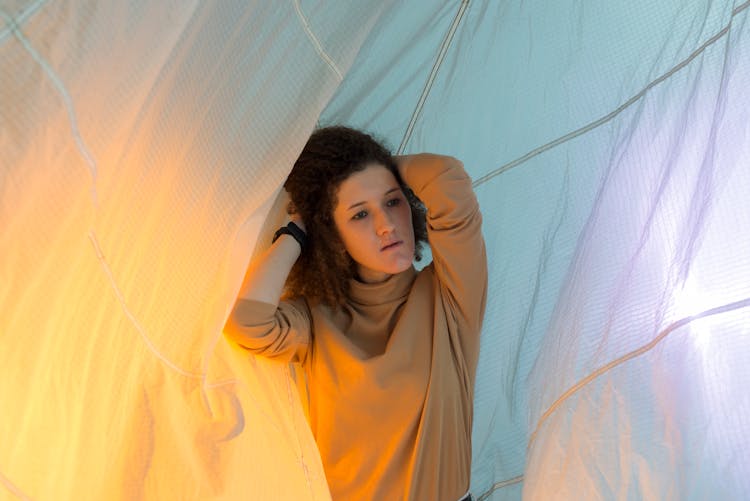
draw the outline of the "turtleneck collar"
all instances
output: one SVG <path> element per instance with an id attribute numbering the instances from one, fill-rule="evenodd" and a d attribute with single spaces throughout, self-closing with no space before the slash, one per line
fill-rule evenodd
<path id="1" fill-rule="evenodd" d="M 385 304 L 406 297 L 410 291 L 417 273 L 413 266 L 402 272 L 391 276 L 382 282 L 369 284 L 355 279 L 350 280 L 350 284 L 349 297 L 351 302 L 363 305 L 376 305 Z"/>

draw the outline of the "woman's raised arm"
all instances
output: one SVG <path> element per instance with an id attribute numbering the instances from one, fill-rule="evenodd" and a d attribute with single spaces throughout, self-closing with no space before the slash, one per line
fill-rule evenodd
<path id="1" fill-rule="evenodd" d="M 300 244 L 290 235 L 282 234 L 267 251 L 252 261 L 248 267 L 238 298 L 224 328 L 224 332 L 227 337 L 252 353 L 287 361 L 302 361 L 306 356 L 310 340 L 310 325 L 309 312 L 303 300 L 279 302 L 285 282 L 301 251 Z M 292 217 L 293 222 L 304 231 L 304 226 L 299 218 Z"/>
<path id="2" fill-rule="evenodd" d="M 238 298 L 252 300 L 271 304 L 278 306 L 286 280 L 301 251 L 300 244 L 290 235 L 282 234 L 266 251 L 251 262 L 248 266 Z M 305 232 L 305 227 L 300 218 L 293 217 L 292 221 Z"/>
<path id="3" fill-rule="evenodd" d="M 432 252 L 434 270 L 442 288 L 444 299 L 459 324 L 461 332 L 460 341 L 465 357 L 473 371 L 478 355 L 480 330 L 484 313 L 488 283 L 485 245 L 481 231 L 482 218 L 471 180 L 460 161 L 452 157 L 426 153 L 396 157 L 399 173 L 403 180 L 426 206 L 428 237 Z"/>

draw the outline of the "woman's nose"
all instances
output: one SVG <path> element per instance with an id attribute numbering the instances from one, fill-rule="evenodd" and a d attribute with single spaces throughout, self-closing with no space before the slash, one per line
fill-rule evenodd
<path id="1" fill-rule="evenodd" d="M 394 226 L 392 218 L 386 213 L 381 213 L 376 219 L 376 233 L 379 235 L 383 235 L 394 231 Z"/>

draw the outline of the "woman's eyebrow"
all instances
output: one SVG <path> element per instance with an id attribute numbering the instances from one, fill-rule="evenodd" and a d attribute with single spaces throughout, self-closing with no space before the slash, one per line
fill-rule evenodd
<path id="1" fill-rule="evenodd" d="M 401 189 L 400 187 L 394 187 L 384 193 L 383 197 L 385 197 L 392 193 Z M 364 201 L 353 204 L 346 210 L 349 210 L 356 207 L 360 205 L 367 204 L 365 203 L 367 202 Z"/>

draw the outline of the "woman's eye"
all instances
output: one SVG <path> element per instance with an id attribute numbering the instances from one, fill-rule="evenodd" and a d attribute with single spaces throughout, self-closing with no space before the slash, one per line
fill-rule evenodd
<path id="1" fill-rule="evenodd" d="M 396 199 L 392 199 L 387 202 L 387 206 L 390 207 L 397 206 L 402 201 L 398 198 L 394 198 Z"/>
<path id="2" fill-rule="evenodd" d="M 358 220 L 363 218 L 366 217 L 367 213 L 366 211 L 361 211 L 357 213 L 351 218 L 354 220 Z"/>

